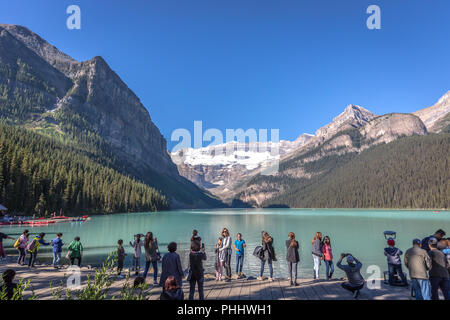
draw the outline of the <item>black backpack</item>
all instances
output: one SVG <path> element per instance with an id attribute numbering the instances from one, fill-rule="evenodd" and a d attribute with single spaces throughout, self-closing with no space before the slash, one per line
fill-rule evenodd
<path id="1" fill-rule="evenodd" d="M 254 256 L 261 260 L 264 260 L 264 251 L 262 246 L 258 246 L 254 249 L 253 254 Z"/>

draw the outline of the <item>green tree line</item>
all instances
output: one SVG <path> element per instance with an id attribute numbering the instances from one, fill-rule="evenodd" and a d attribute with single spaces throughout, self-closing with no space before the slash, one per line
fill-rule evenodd
<path id="1" fill-rule="evenodd" d="M 166 210 L 169 205 L 166 197 L 158 191 L 95 160 L 87 154 L 74 147 L 51 138 L 34 133 L 29 130 L 0 123 L 0 202 L 11 210 L 28 214 L 38 213 L 42 215 L 63 209 L 66 215 L 72 215 L 82 213 L 105 213 Z"/>
<path id="2" fill-rule="evenodd" d="M 374 146 L 362 152 L 358 155 L 350 154 L 339 156 L 334 155 L 326 157 L 314 162 L 308 163 L 302 167 L 306 172 L 314 174 L 311 179 L 299 179 L 280 176 L 270 177 L 258 177 L 252 182 L 261 184 L 265 182 L 270 189 L 283 190 L 281 194 L 264 202 L 263 206 L 314 207 L 333 208 L 450 208 L 450 133 L 404 137 L 388 144 L 382 144 Z"/>

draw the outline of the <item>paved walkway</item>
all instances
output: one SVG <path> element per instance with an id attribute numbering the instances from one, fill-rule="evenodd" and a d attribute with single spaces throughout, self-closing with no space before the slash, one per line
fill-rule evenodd
<path id="1" fill-rule="evenodd" d="M 299 286 L 295 287 L 289 286 L 289 281 L 285 279 L 275 279 L 271 282 L 267 280 L 258 280 L 252 277 L 241 279 L 234 279 L 230 282 L 216 281 L 213 276 L 208 274 L 205 278 L 204 293 L 205 299 L 222 300 L 340 300 L 353 299 L 351 293 L 341 288 L 342 279 L 336 279 L 329 281 L 324 280 L 298 279 Z M 20 279 L 31 279 L 35 292 L 39 299 L 51 299 L 52 290 L 49 285 L 51 281 L 57 287 L 66 275 L 65 269 L 56 270 L 49 266 L 42 266 L 32 269 L 12 263 L 7 264 L 0 264 L 0 273 L 8 268 L 12 268 L 17 272 L 16 281 Z M 381 282 L 381 288 L 370 290 L 365 286 L 361 291 L 360 300 L 410 300 L 410 288 L 396 287 L 391 287 Z M 150 273 L 147 279 L 149 286 L 149 300 L 159 299 L 161 288 L 152 285 L 152 278 Z M 111 288 L 111 295 L 118 294 L 125 280 L 117 280 Z M 83 266 L 81 281 L 85 283 L 88 275 L 94 275 L 94 270 Z M 187 300 L 189 291 L 188 281 L 183 281 L 183 291 Z M 198 299 L 198 292 L 194 298 Z"/>

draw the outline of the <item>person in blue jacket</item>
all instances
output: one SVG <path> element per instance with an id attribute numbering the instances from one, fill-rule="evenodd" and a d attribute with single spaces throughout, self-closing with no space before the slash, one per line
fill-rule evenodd
<path id="1" fill-rule="evenodd" d="M 59 267 L 59 263 L 61 258 L 62 252 L 62 246 L 64 245 L 62 239 L 61 239 L 63 234 L 62 233 L 58 233 L 56 237 L 51 242 L 52 247 L 53 245 L 53 265 L 55 269 L 58 269 Z"/>

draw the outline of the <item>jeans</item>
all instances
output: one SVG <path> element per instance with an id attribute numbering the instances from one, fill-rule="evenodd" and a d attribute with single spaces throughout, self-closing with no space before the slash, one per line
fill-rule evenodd
<path id="1" fill-rule="evenodd" d="M 334 272 L 334 268 L 333 261 L 331 260 L 324 260 L 326 268 L 326 279 L 329 280 Z"/>
<path id="2" fill-rule="evenodd" d="M 53 252 L 53 266 L 56 267 L 57 267 L 61 258 L 61 252 Z"/>
<path id="3" fill-rule="evenodd" d="M 227 255 L 226 254 L 226 259 L 224 265 L 226 273 L 226 276 L 230 278 L 231 276 L 231 254 L 229 251 Z"/>
<path id="4" fill-rule="evenodd" d="M 19 251 L 19 255 L 17 263 L 20 264 L 24 264 L 25 262 L 26 257 L 26 253 L 25 248 L 20 248 L 19 246 L 18 251 Z"/>
<path id="5" fill-rule="evenodd" d="M 244 255 L 236 255 L 236 273 L 242 273 L 244 259 Z"/>
<path id="6" fill-rule="evenodd" d="M 202 278 L 198 280 L 194 279 L 189 280 L 190 286 L 189 301 L 194 299 L 195 290 L 196 282 L 198 286 L 199 298 L 199 300 L 204 300 L 204 289 L 203 291 L 204 278 Z"/>
<path id="7" fill-rule="evenodd" d="M 273 278 L 273 274 L 272 259 L 269 258 L 267 261 L 269 268 L 270 274 L 270 278 Z M 266 260 L 261 260 L 261 264 L 260 275 L 262 278 L 264 271 L 264 265 L 265 267 Z"/>
<path id="8" fill-rule="evenodd" d="M 425 279 L 423 279 L 411 278 L 411 285 L 413 289 L 415 294 L 416 300 L 430 300 L 431 298 L 431 289 L 429 280 Z"/>
<path id="9" fill-rule="evenodd" d="M 314 279 L 318 279 L 319 277 L 319 273 L 320 269 L 321 259 L 320 257 L 313 254 L 314 266 Z"/>
<path id="10" fill-rule="evenodd" d="M 290 280 L 293 282 L 295 282 L 297 278 L 297 269 L 298 263 L 288 262 L 288 269 Z"/>
<path id="11" fill-rule="evenodd" d="M 431 289 L 431 299 L 434 300 L 439 300 L 439 296 L 438 292 L 439 288 L 440 288 L 444 296 L 445 301 L 446 300 L 450 300 L 449 289 L 450 291 L 450 279 L 448 278 L 434 277 L 430 277 Z"/>
<path id="12" fill-rule="evenodd" d="M 28 264 L 29 267 L 34 266 L 34 264 L 36 260 L 37 255 L 37 251 L 33 252 L 29 252 L 30 254 L 30 256 Z"/>
<path id="13" fill-rule="evenodd" d="M 140 268 L 140 257 L 137 257 L 133 256 L 134 266 L 134 267 L 136 274 L 139 272 Z"/>
<path id="14" fill-rule="evenodd" d="M 158 281 L 157 280 L 158 270 L 158 265 L 157 261 L 146 261 L 146 263 L 144 271 L 143 278 L 145 279 L 148 273 L 150 266 L 151 264 L 153 268 L 153 274 L 154 282 Z"/>
<path id="15" fill-rule="evenodd" d="M 400 276 L 403 285 L 407 285 L 407 280 L 402 270 L 402 266 L 400 265 L 396 265 L 388 263 L 389 279 L 389 284 L 392 285 L 398 285 L 395 283 L 394 276 L 396 272 Z"/>

